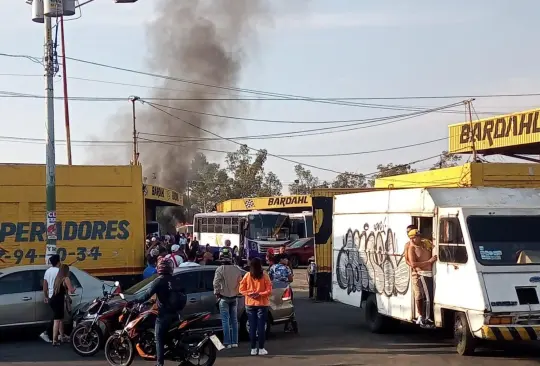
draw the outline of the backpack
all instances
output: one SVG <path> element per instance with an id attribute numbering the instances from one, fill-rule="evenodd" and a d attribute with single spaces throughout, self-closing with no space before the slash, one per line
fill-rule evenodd
<path id="1" fill-rule="evenodd" d="M 178 312 L 182 311 L 185 307 L 187 303 L 187 297 L 182 291 L 179 287 L 174 281 L 169 281 L 169 291 L 170 291 L 168 299 L 167 308 L 173 311 Z"/>

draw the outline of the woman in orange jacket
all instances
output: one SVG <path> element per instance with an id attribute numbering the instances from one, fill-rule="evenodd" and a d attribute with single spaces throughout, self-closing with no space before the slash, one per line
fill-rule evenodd
<path id="1" fill-rule="evenodd" d="M 264 347 L 265 343 L 265 325 L 267 321 L 267 314 L 270 301 L 270 297 L 272 290 L 272 283 L 268 275 L 263 270 L 260 258 L 253 258 L 250 262 L 250 271 L 245 275 L 240 283 L 239 292 L 244 295 L 246 308 L 250 329 L 251 351 L 251 355 L 267 355 L 268 353 Z M 258 349 L 257 346 L 257 337 L 258 339 Z"/>

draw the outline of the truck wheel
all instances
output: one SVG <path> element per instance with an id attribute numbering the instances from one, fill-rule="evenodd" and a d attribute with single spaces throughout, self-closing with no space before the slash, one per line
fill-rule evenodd
<path id="1" fill-rule="evenodd" d="M 457 353 L 462 356 L 466 356 L 474 354 L 476 346 L 476 341 L 473 335 L 470 330 L 466 315 L 463 313 L 455 313 L 454 330 L 454 339 L 456 346 Z"/>
<path id="2" fill-rule="evenodd" d="M 365 318 L 369 328 L 372 333 L 387 333 L 394 322 L 391 318 L 382 315 L 378 312 L 376 296 L 375 294 L 370 294 L 367 299 L 365 309 Z"/>

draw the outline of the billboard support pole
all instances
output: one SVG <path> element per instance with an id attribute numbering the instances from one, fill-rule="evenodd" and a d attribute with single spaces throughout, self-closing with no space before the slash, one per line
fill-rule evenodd
<path id="1" fill-rule="evenodd" d="M 471 99 L 466 101 L 466 105 L 468 110 L 470 129 L 470 131 L 471 137 L 470 135 L 471 143 L 471 148 L 473 156 L 472 162 L 477 162 L 477 152 L 475 146 L 475 138 L 473 130 L 473 126 L 471 106 L 473 100 L 475 99 Z"/>
<path id="2" fill-rule="evenodd" d="M 44 59 L 46 90 L 46 109 L 47 113 L 46 124 L 47 129 L 46 148 L 46 228 L 47 232 L 46 237 L 46 251 L 45 260 L 47 265 L 50 257 L 57 252 L 56 204 L 56 173 L 55 150 L 54 108 L 54 81 L 53 83 L 54 71 L 53 42 L 52 35 L 52 24 L 51 17 L 45 15 L 44 19 L 45 29 Z"/>

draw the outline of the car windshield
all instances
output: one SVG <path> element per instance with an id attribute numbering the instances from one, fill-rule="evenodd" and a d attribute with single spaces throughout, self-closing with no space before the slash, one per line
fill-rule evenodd
<path id="1" fill-rule="evenodd" d="M 467 223 L 472 243 L 478 262 L 484 265 L 515 265 L 540 264 L 540 237 L 536 229 L 540 226 L 540 216 L 468 216 Z"/>
<path id="2" fill-rule="evenodd" d="M 138 283 L 133 286 L 125 291 L 123 293 L 127 295 L 134 295 L 146 290 L 151 282 L 159 275 L 155 274 L 150 277 L 149 277 Z"/>
<path id="3" fill-rule="evenodd" d="M 297 240 L 293 242 L 287 247 L 294 249 L 302 247 L 307 242 L 304 240 Z"/>

